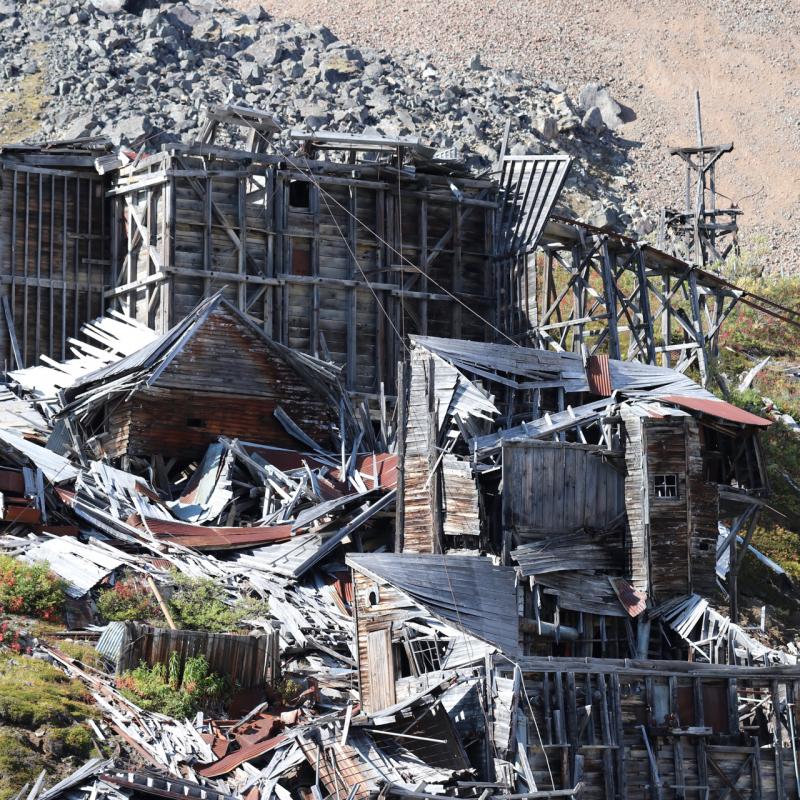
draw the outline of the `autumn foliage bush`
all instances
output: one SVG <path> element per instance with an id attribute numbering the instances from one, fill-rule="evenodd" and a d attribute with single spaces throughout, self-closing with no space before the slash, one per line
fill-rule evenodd
<path id="1" fill-rule="evenodd" d="M 143 621 L 158 620 L 163 617 L 152 593 L 140 580 L 134 577 L 129 577 L 117 581 L 113 587 L 101 592 L 97 601 L 98 612 L 108 621 Z"/>
<path id="2" fill-rule="evenodd" d="M 24 615 L 38 617 L 45 619 L 52 619 L 58 616 L 65 598 L 63 581 L 50 572 L 46 564 L 29 565 L 10 556 L 0 555 L 0 613 Z"/>

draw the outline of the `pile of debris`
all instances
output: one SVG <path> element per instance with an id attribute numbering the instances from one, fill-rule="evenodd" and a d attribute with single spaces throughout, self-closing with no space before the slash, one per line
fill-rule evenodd
<path id="1" fill-rule="evenodd" d="M 0 552 L 30 563 L 46 563 L 67 585 L 65 617 L 70 634 L 93 638 L 106 670 L 83 663 L 52 643 L 34 640 L 31 650 L 86 686 L 103 719 L 91 725 L 100 751 L 121 740 L 124 755 L 93 760 L 45 793 L 42 778 L 18 799 L 170 797 L 222 798 L 495 798 L 606 797 L 643 796 L 680 749 L 699 739 L 710 752 L 683 764 L 677 783 L 713 785 L 713 753 L 739 753 L 730 741 L 775 752 L 754 770 L 760 785 L 781 781 L 795 756 L 793 687 L 799 676 L 796 649 L 780 650 L 736 623 L 736 576 L 766 490 L 757 432 L 769 422 L 719 400 L 679 372 L 642 363 L 498 344 L 411 335 L 398 380 L 398 402 L 356 400 L 342 388 L 340 367 L 280 345 L 218 293 L 161 336 L 116 311 L 85 326 L 70 358 L 12 372 L 0 406 L 4 532 Z M 138 665 L 162 665 L 180 684 L 189 658 L 199 656 L 229 683 L 228 705 L 183 720 L 141 706 L 122 690 Z M 178 629 L 167 601 L 182 577 L 211 579 L 223 604 L 267 600 L 234 631 Z M 140 620 L 103 623 L 97 604 L 99 592 L 132 575 L 153 594 L 169 627 Z M 720 696 L 736 700 L 721 717 L 702 703 Z M 675 693 L 688 676 L 696 687 L 691 699 Z M 731 617 L 716 610 L 721 595 L 729 597 Z M 659 748 L 660 736 L 673 739 L 673 748 Z"/>

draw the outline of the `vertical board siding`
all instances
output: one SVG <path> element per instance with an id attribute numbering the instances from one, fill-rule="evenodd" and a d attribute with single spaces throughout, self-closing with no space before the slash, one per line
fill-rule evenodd
<path id="1" fill-rule="evenodd" d="M 572 532 L 582 529 L 604 530 L 624 512 L 624 480 L 621 473 L 601 457 L 599 447 L 559 442 L 527 440 L 504 442 L 503 447 L 503 503 L 504 527 L 514 533 L 517 542 L 549 534 Z"/>
<path id="2" fill-rule="evenodd" d="M 411 332 L 483 340 L 493 335 L 483 319 L 492 320 L 494 300 L 486 291 L 485 277 L 493 269 L 487 227 L 495 224 L 493 215 L 469 203 L 480 194 L 490 202 L 494 190 L 488 182 L 470 181 L 463 188 L 464 202 L 458 203 L 441 176 L 425 176 L 423 181 L 386 184 L 375 166 L 309 162 L 319 186 L 274 155 L 214 151 L 213 168 L 190 147 L 179 147 L 119 170 L 113 181 L 123 192 L 117 207 L 123 225 L 131 226 L 135 212 L 149 242 L 130 236 L 113 264 L 118 299 L 138 319 L 163 331 L 180 320 L 205 297 L 224 287 L 226 298 L 260 322 L 271 337 L 296 349 L 330 358 L 344 366 L 348 389 L 377 393 L 382 381 L 390 395 L 394 388 L 396 362 L 404 350 L 399 338 Z M 167 169 L 170 178 L 147 186 L 141 182 Z M 289 190 L 294 183 L 308 183 L 307 202 L 303 192 Z"/>
<path id="3" fill-rule="evenodd" d="M 182 670 L 187 658 L 202 654 L 207 659 L 210 670 L 229 678 L 233 686 L 244 689 L 261 687 L 275 682 L 280 676 L 279 636 L 277 631 L 249 636 L 201 631 L 161 629 L 135 622 L 127 622 L 117 666 L 118 674 L 136 667 L 142 662 L 149 664 L 168 664 L 172 653 L 178 653 Z"/>
<path id="4" fill-rule="evenodd" d="M 2 158 L 0 162 L 0 293 L 8 301 L 24 366 L 35 365 L 42 354 L 59 361 L 69 356 L 67 339 L 78 335 L 84 323 L 104 313 L 106 306 L 104 294 L 110 283 L 111 207 L 105 195 L 105 180 L 90 167 L 49 168 L 41 169 L 17 162 L 14 158 Z M 5 315 L 0 314 L 0 362 L 15 367 Z"/>

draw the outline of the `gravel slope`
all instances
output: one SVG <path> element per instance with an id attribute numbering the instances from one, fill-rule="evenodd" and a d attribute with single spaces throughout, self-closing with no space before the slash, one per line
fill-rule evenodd
<path id="1" fill-rule="evenodd" d="M 565 85 L 573 97 L 585 82 L 597 80 L 607 83 L 618 101 L 631 108 L 636 117 L 617 132 L 633 143 L 635 192 L 652 208 L 681 201 L 683 183 L 679 162 L 667 154 L 666 145 L 694 142 L 693 90 L 701 90 L 706 143 L 734 141 L 735 153 L 725 157 L 719 171 L 719 189 L 742 205 L 745 246 L 763 253 L 762 263 L 767 271 L 795 271 L 800 248 L 794 238 L 800 216 L 800 65 L 795 44 L 800 36 L 800 2 L 776 0 L 637 0 L 597 4 L 560 0 L 444 0 L 389 3 L 372 0 L 261 0 L 261 5 L 276 18 L 291 18 L 328 25 L 339 37 L 361 46 L 379 46 L 394 50 L 423 50 L 439 65 L 464 65 L 475 52 L 488 65 L 517 69 L 537 81 L 549 79 Z M 249 0 L 232 0 L 232 4 L 245 10 L 255 5 Z"/>

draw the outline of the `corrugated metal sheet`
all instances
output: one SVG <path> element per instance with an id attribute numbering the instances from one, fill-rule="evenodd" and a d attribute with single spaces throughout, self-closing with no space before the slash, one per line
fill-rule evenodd
<path id="1" fill-rule="evenodd" d="M 295 577 L 301 565 L 318 552 L 323 540 L 320 534 L 301 534 L 281 543 L 251 549 L 245 552 L 233 554 L 225 557 L 227 561 L 246 568 L 268 572 L 272 572 L 287 577 Z"/>
<path id="2" fill-rule="evenodd" d="M 584 530 L 571 534 L 549 536 L 540 540 L 524 544 L 512 551 L 511 555 L 518 565 L 523 576 L 541 575 L 553 572 L 572 571 L 579 569 L 586 569 L 614 571 L 623 568 L 623 559 L 619 558 L 600 542 L 595 540 Z M 589 510 L 593 510 L 593 502 Z"/>
<path id="3" fill-rule="evenodd" d="M 0 440 L 13 449 L 27 458 L 39 468 L 52 483 L 64 483 L 74 480 L 80 472 L 67 459 L 60 455 L 25 439 L 8 430 L 0 429 Z"/>
<path id="4" fill-rule="evenodd" d="M 98 653 L 115 662 L 119 659 L 123 641 L 125 637 L 125 622 L 110 622 L 105 628 L 96 644 L 96 649 Z"/>
<path id="5" fill-rule="evenodd" d="M 255 527 L 219 527 L 199 525 L 177 521 L 149 518 L 142 519 L 137 514 L 129 519 L 128 523 L 148 531 L 158 539 L 191 547 L 195 549 L 209 551 L 244 548 L 271 543 L 287 542 L 292 536 L 292 524 Z"/>
<path id="6" fill-rule="evenodd" d="M 755 415 L 722 400 L 716 399 L 707 399 L 670 394 L 658 398 L 663 402 L 673 403 L 683 408 L 692 410 L 726 420 L 745 425 L 765 427 L 771 425 L 771 421 Z"/>
<path id="7" fill-rule="evenodd" d="M 646 594 L 637 590 L 628 582 L 622 578 L 616 577 L 609 577 L 608 579 L 620 602 L 631 617 L 635 617 L 642 613 L 646 608 L 647 598 Z"/>
<path id="8" fill-rule="evenodd" d="M 503 201 L 497 233 L 496 252 L 501 257 L 531 251 L 536 245 L 549 215 L 557 200 L 568 174 L 571 161 L 569 155 L 522 156 L 505 155 L 502 160 L 500 181 Z"/>
<path id="9" fill-rule="evenodd" d="M 612 387 L 608 355 L 602 354 L 588 357 L 586 368 L 586 372 L 590 390 L 594 394 L 605 397 L 611 396 L 612 392 Z"/>
<path id="10" fill-rule="evenodd" d="M 30 548 L 24 555 L 24 559 L 32 563 L 47 562 L 51 571 L 63 578 L 67 585 L 66 591 L 69 596 L 77 598 L 85 594 L 118 567 L 126 563 L 97 548 L 83 544 L 69 537 L 49 539 Z"/>
<path id="11" fill-rule="evenodd" d="M 355 569 L 375 579 L 386 581 L 437 617 L 444 620 L 464 632 L 469 633 L 500 648 L 506 654 L 516 654 L 518 643 L 516 576 L 514 568 L 494 565 L 488 558 L 468 556 L 417 554 L 412 553 L 390 554 L 354 554 L 347 555 L 347 563 Z"/>

